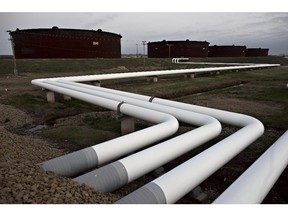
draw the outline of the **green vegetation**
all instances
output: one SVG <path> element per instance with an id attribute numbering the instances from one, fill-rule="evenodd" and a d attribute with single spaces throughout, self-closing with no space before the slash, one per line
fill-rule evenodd
<path id="1" fill-rule="evenodd" d="M 202 74 L 197 74 L 195 79 L 185 78 L 181 75 L 160 76 L 158 83 L 147 82 L 145 78 L 137 78 L 113 80 L 109 80 L 101 82 L 102 86 L 120 90 L 181 101 L 182 96 L 187 96 L 182 101 L 195 104 L 199 92 L 206 97 L 205 105 L 209 106 L 209 100 L 217 98 L 227 98 L 240 99 L 245 105 L 245 101 L 251 101 L 266 105 L 267 112 L 252 115 L 262 121 L 266 126 L 287 128 L 288 116 L 288 94 L 287 90 L 288 70 L 286 65 L 288 65 L 288 59 L 280 57 L 262 57 L 260 58 L 220 58 L 190 59 L 194 61 L 234 62 L 273 63 L 279 63 L 285 66 L 280 67 L 234 72 L 224 72 L 218 75 Z M 142 58 L 134 59 L 59 59 L 17 60 L 20 77 L 11 77 L 0 80 L 0 85 L 7 89 L 14 94 L 6 98 L 5 103 L 18 107 L 36 118 L 41 122 L 45 122 L 62 117 L 69 116 L 85 112 L 98 111 L 104 109 L 78 100 L 63 101 L 63 95 L 56 95 L 56 104 L 47 104 L 45 92 L 41 92 L 39 88 L 30 84 L 31 80 L 40 77 L 79 75 L 102 73 L 129 72 L 136 71 L 203 67 L 203 65 L 180 65 L 172 64 L 170 59 L 145 59 L 145 66 Z M 84 126 L 75 126 L 51 129 L 45 130 L 44 136 L 57 139 L 66 140 L 79 146 L 86 146 L 104 141 L 120 135 L 120 122 L 119 120 L 89 116 L 84 119 Z M 0 76 L 4 74 L 13 74 L 13 63 L 12 59 L 0 59 Z M 147 125 L 136 123 L 136 130 L 147 127 Z M 269 107 L 277 107 L 277 112 L 269 112 Z M 248 109 L 247 114 L 250 114 Z"/>
<path id="2" fill-rule="evenodd" d="M 47 130 L 44 131 L 40 134 L 44 137 L 60 141 L 67 140 L 65 141 L 73 144 L 80 148 L 84 148 L 87 147 L 115 138 L 119 136 L 119 134 L 109 131 L 102 129 L 104 130 L 95 129 L 83 126 L 79 126 L 75 127 L 71 126 L 72 127 L 66 127 L 54 128 Z"/>
<path id="3" fill-rule="evenodd" d="M 120 59 L 17 59 L 16 61 L 19 74 L 28 73 L 79 73 L 79 75 L 101 73 L 123 72 L 123 67 L 126 72 L 132 71 L 149 70 L 162 70 L 166 69 L 189 68 L 194 67 L 192 68 L 206 67 L 203 65 L 179 65 L 171 63 L 171 59 L 163 58 L 145 58 L 145 64 L 143 58 L 122 58 Z M 281 57 L 236 57 L 232 58 L 198 58 L 190 59 L 191 61 L 206 62 L 234 62 L 245 63 L 249 62 L 258 63 L 275 63 L 283 65 L 288 65 L 288 59 Z M 14 66 L 13 59 L 0 59 L 0 75 L 14 74 Z"/>
<path id="4" fill-rule="evenodd" d="M 103 73 L 103 69 L 104 70 L 110 69 L 109 73 L 114 72 L 123 72 L 123 70 L 129 70 L 129 69 L 137 71 L 137 68 L 141 70 L 141 68 L 149 68 L 150 70 L 163 68 L 172 69 L 175 65 L 171 63 L 171 59 L 145 59 L 145 66 L 143 59 L 139 58 L 132 58 L 134 59 L 126 58 L 122 59 L 20 59 L 16 60 L 18 70 L 19 74 L 28 73 L 73 73 L 77 72 L 79 73 L 86 74 Z M 0 59 L 0 74 L 13 74 L 14 66 L 13 59 Z"/>
<path id="5" fill-rule="evenodd" d="M 63 101 L 63 96 L 59 95 L 56 95 L 57 102 L 55 104 L 51 104 L 47 103 L 46 96 L 43 91 L 43 96 L 36 96 L 28 94 L 16 95 L 9 98 L 6 103 L 12 105 L 21 109 L 30 114 L 35 116 L 37 118 L 41 119 L 40 122 L 45 121 L 50 121 L 57 118 L 65 116 L 75 115 L 84 112 L 96 111 L 103 110 L 103 108 L 78 100 L 74 99 L 70 101 Z"/>
<path id="6" fill-rule="evenodd" d="M 106 129 L 104 130 L 112 131 L 116 133 L 119 133 L 121 130 L 121 125 L 120 120 L 109 119 L 105 118 L 98 118 L 91 116 L 85 116 L 84 121 L 89 127 L 100 130 L 104 128 Z"/>
<path id="7" fill-rule="evenodd" d="M 95 117 L 90 115 L 86 115 L 83 120 L 84 124 L 83 126 L 63 126 L 55 128 L 45 130 L 40 134 L 44 137 L 55 140 L 61 141 L 65 141 L 73 144 L 80 148 L 83 148 L 107 141 L 117 137 L 121 136 L 121 124 L 120 120 L 116 119 Z M 135 130 L 139 130 L 148 126 L 142 123 L 135 123 Z"/>
<path id="8" fill-rule="evenodd" d="M 21 95 L 17 95 L 10 98 L 9 99 L 9 103 L 13 105 L 30 106 L 41 106 L 47 104 L 44 99 L 45 98 L 40 97 L 36 97 L 28 94 L 25 94 Z"/>

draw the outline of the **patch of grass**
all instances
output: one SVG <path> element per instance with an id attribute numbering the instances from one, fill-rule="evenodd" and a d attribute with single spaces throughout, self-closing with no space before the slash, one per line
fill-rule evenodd
<path id="1" fill-rule="evenodd" d="M 114 133 L 110 131 L 94 129 L 93 128 L 81 127 L 71 127 L 73 126 L 69 127 L 54 128 L 46 130 L 41 133 L 42 136 L 51 139 L 61 141 L 65 141 L 73 144 L 79 147 L 79 148 L 83 148 L 87 147 L 110 140 L 119 136 L 119 134 Z"/>
<path id="2" fill-rule="evenodd" d="M 121 120 L 108 118 L 99 118 L 92 116 L 89 115 L 85 116 L 83 122 L 88 126 L 95 129 L 111 131 L 117 133 L 119 133 L 121 130 Z M 143 129 L 149 126 L 148 122 L 147 124 L 138 122 L 135 122 L 135 131 Z"/>
<path id="3" fill-rule="evenodd" d="M 70 108 L 80 109 L 81 108 L 86 108 L 94 106 L 89 103 L 79 100 L 75 99 L 73 99 L 68 101 L 57 103 L 55 104 L 55 108 L 59 110 L 62 110 Z"/>
<path id="4" fill-rule="evenodd" d="M 91 127 L 95 129 L 104 129 L 108 131 L 118 132 L 119 133 L 121 129 L 121 124 L 119 120 L 110 119 L 106 119 L 98 118 L 91 116 L 85 116 L 84 120 L 83 120 L 85 124 L 86 124 Z"/>
<path id="5" fill-rule="evenodd" d="M 101 73 L 106 72 L 102 70 L 112 69 L 116 70 L 112 72 L 123 72 L 121 70 L 117 71 L 117 67 L 122 66 L 126 67 L 130 71 L 148 70 L 152 70 L 157 69 L 157 70 L 186 68 L 190 68 L 207 67 L 204 65 L 186 65 L 172 64 L 171 59 L 167 58 L 145 58 L 145 65 L 143 58 L 131 58 L 111 59 L 107 59 L 102 59 L 17 59 L 16 61 L 19 74 L 26 73 L 58 73 L 75 72 L 83 74 L 88 74 Z M 229 58 L 191 58 L 190 60 L 195 62 L 199 61 L 206 62 L 232 62 L 247 63 L 251 62 L 256 63 L 277 63 L 283 65 L 288 65 L 288 59 L 281 57 L 245 57 L 241 58 L 237 57 Z M 14 74 L 14 66 L 13 59 L 1 59 L 0 64 L 0 74 Z"/>
<path id="6" fill-rule="evenodd" d="M 287 129 L 288 115 L 288 110 L 287 106 L 282 110 L 283 111 L 277 114 L 275 114 L 266 119 L 267 124 L 271 126 L 273 126 L 277 128 L 283 128 Z"/>
<path id="7" fill-rule="evenodd" d="M 264 124 L 269 126 L 283 128 L 287 128 L 288 116 L 288 90 L 286 86 L 286 81 L 278 80 L 277 77 L 282 77 L 274 73 L 274 80 L 266 80 L 256 81 L 250 80 L 249 83 L 231 88 L 221 89 L 217 89 L 209 92 L 206 94 L 216 98 L 220 96 L 223 97 L 227 97 L 236 98 L 249 101 L 258 101 L 264 104 L 271 106 L 275 106 L 279 107 L 279 112 L 270 112 L 267 109 L 267 113 L 253 116 L 260 119 Z"/>
<path id="8" fill-rule="evenodd" d="M 79 148 L 84 148 L 90 146 L 110 140 L 115 138 L 121 136 L 121 125 L 120 120 L 111 119 L 103 118 L 98 118 L 91 116 L 86 116 L 84 119 L 85 126 L 67 126 L 55 128 L 47 129 L 49 130 L 44 130 L 41 134 L 43 137 L 55 140 L 61 141 L 65 141 L 77 146 Z M 135 130 L 139 130 L 148 126 L 144 124 L 138 123 L 135 126 Z"/>
<path id="9" fill-rule="evenodd" d="M 44 99 L 40 97 L 36 97 L 28 94 L 24 94 L 22 95 L 18 95 L 14 96 L 9 99 L 9 103 L 13 105 L 17 105 L 30 106 L 35 106 L 42 105 L 47 103 Z"/>
<path id="10" fill-rule="evenodd" d="M 89 111 L 95 111 L 103 108 L 78 100 L 74 99 L 70 101 L 63 101 L 63 95 L 56 95 L 56 100 L 57 102 L 53 104 L 49 104 L 46 99 L 46 97 L 29 95 L 30 94 L 24 94 L 22 95 L 13 96 L 9 98 L 7 103 L 23 110 L 31 115 L 41 119 L 40 121 L 52 121 L 57 118 L 65 116 L 75 115 L 82 112 Z"/>
<path id="11" fill-rule="evenodd" d="M 234 79 L 238 79 L 250 81 L 264 81 L 283 80 L 288 79 L 288 75 L 287 68 L 283 67 L 274 67 L 272 68 L 261 69 L 257 69 L 250 71 L 248 70 L 244 71 L 240 71 L 236 73 L 234 72 L 229 73 L 225 73 L 224 76 L 226 76 L 226 78 Z"/>

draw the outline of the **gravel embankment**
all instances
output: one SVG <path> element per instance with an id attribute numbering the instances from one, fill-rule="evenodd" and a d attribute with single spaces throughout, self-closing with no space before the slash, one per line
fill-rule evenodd
<path id="1" fill-rule="evenodd" d="M 23 136 L 12 133 L 11 130 L 16 129 L 24 125 L 31 124 L 32 120 L 28 115 L 21 111 L 9 106 L 4 105 L 0 105 L 0 183 L 1 187 L 0 194 L 0 203 L 5 204 L 20 203 L 81 203 L 112 203 L 121 198 L 114 194 L 103 194 L 95 192 L 87 186 L 79 184 L 68 178 L 57 176 L 50 172 L 43 171 L 37 164 L 46 160 L 65 154 L 64 150 L 57 148 L 57 145 L 31 135 L 27 135 Z"/>

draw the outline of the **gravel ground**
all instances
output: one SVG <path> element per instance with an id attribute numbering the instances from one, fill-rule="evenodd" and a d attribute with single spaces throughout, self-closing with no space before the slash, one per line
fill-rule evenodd
<path id="1" fill-rule="evenodd" d="M 52 143 L 31 135 L 20 136 L 10 131 L 28 124 L 32 124 L 32 120 L 28 115 L 21 111 L 9 106 L 1 105 L 0 108 L 0 183 L 1 187 L 0 196 L 0 204 L 12 204 L 16 203 L 20 204 L 27 203 L 36 204 L 74 203 L 112 203 L 121 198 L 117 195 L 113 194 L 103 194 L 95 192 L 90 188 L 84 185 L 80 185 L 68 178 L 57 176 L 50 172 L 44 172 L 37 164 L 46 160 L 65 154 L 64 150 L 58 149 L 56 144 Z M 9 120 L 4 120 L 9 118 Z"/>
<path id="2" fill-rule="evenodd" d="M 24 112 L 11 106 L 0 104 L 0 183 L 1 187 L 0 194 L 0 204 L 50 204 L 108 204 L 112 203 L 155 178 L 147 175 L 112 193 L 106 194 L 102 194 L 94 191 L 86 185 L 80 185 L 69 178 L 57 176 L 53 173 L 44 171 L 36 164 L 69 152 L 69 148 L 63 148 L 58 144 L 51 141 L 45 140 L 35 135 L 26 134 L 22 135 L 17 134 L 21 129 L 26 128 L 33 127 L 33 118 Z M 208 201 L 213 201 L 218 195 L 219 180 L 224 176 L 231 176 L 231 170 L 223 168 L 212 178 L 201 186 L 205 193 L 210 197 Z M 69 117 L 57 119 L 53 127 L 59 127 L 67 125 L 81 125 L 85 116 L 89 115 L 105 117 L 113 117 L 113 112 L 106 112 L 96 113 L 85 113 Z M 266 203 L 287 203 L 286 195 L 287 188 L 286 184 L 287 180 L 287 172 L 284 172 L 277 186 L 268 198 Z M 268 130 L 265 131 L 265 136 L 255 143 L 253 150 L 253 156 L 257 150 L 256 146 L 265 143 L 269 146 L 282 134 L 282 131 Z M 228 136 L 238 128 L 224 127 L 221 135 Z M 196 202 L 186 197 L 179 201 L 180 204 L 188 203 L 190 204 Z M 181 127 L 181 133 L 192 129 L 189 127 Z M 240 164 L 244 164 L 242 160 Z M 236 164 L 238 163 L 236 157 Z"/>
<path id="3" fill-rule="evenodd" d="M 5 127 L 6 128 L 11 130 L 16 129 L 22 128 L 26 126 L 32 125 L 33 121 L 33 119 L 28 115 L 24 112 L 20 110 L 8 105 L 0 104 L 0 125 L 4 125 Z"/>

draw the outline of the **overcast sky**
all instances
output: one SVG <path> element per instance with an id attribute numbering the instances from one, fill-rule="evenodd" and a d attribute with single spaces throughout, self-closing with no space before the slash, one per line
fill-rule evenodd
<path id="1" fill-rule="evenodd" d="M 46 12 L 24 12 L 0 12 L 0 55 L 12 54 L 11 45 L 9 39 L 9 34 L 5 31 L 10 30 L 36 28 L 50 28 L 54 26 L 61 28 L 92 29 L 96 30 L 100 29 L 122 35 L 121 43 L 122 49 L 122 54 L 136 54 L 136 44 L 141 44 L 142 41 L 181 40 L 191 40 L 208 41 L 212 45 L 245 45 L 252 48 L 270 48 L 269 54 L 288 54 L 288 13 L 256 12 L 174 12 L 97 12 L 79 12 L 75 13 L 67 12 L 50 13 Z M 142 46 L 139 46 L 139 52 L 143 52 Z"/>

